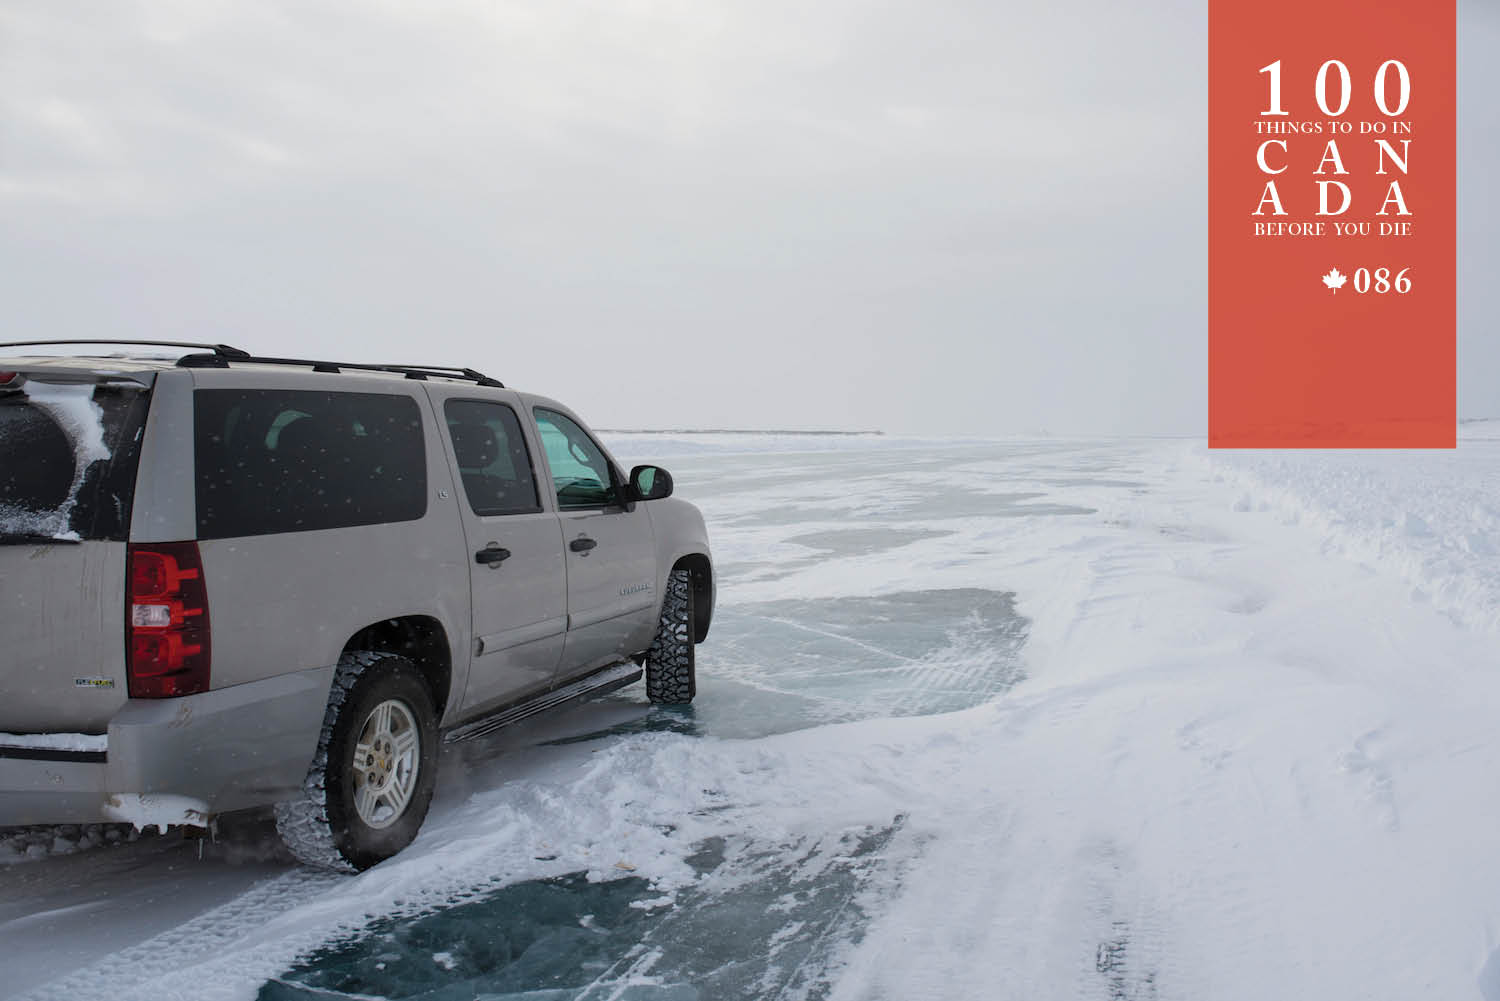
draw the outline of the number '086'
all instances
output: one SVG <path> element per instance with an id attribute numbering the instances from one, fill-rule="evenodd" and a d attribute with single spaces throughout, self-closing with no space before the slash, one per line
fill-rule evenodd
<path id="1" fill-rule="evenodd" d="M 1408 273 L 1411 268 L 1402 268 L 1393 278 L 1390 268 L 1378 268 L 1373 271 L 1362 267 L 1356 270 L 1353 276 L 1354 291 L 1361 294 L 1373 291 L 1378 294 L 1385 294 L 1393 291 L 1400 295 L 1411 291 L 1412 283 Z"/>

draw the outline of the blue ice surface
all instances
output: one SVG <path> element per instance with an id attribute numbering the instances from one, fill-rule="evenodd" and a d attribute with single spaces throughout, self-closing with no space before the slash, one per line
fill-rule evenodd
<path id="1" fill-rule="evenodd" d="M 900 820 L 886 828 L 843 835 L 833 845 L 805 844 L 766 846 L 729 853 L 721 841 L 704 845 L 691 861 L 704 878 L 665 905 L 646 880 L 632 877 L 592 884 L 581 874 L 509 885 L 484 897 L 409 919 L 377 921 L 355 938 L 323 947 L 261 989 L 258 1001 L 305 1001 L 322 998 L 374 997 L 402 1001 L 500 1001 L 579 1001 L 591 997 L 667 1001 L 749 997 L 820 997 L 830 986 L 824 975 L 831 949 L 857 937 L 864 915 L 856 896 Z"/>

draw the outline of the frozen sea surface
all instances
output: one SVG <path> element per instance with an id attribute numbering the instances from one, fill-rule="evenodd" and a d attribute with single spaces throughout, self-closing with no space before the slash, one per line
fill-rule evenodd
<path id="1" fill-rule="evenodd" d="M 1500 861 L 1490 835 L 1500 811 L 1500 655 L 1495 608 L 1500 595 L 1500 444 L 1487 426 L 1469 426 L 1456 453 L 1214 453 L 1180 441 L 962 441 L 624 434 L 611 443 L 626 462 L 660 460 L 708 516 L 720 574 L 719 613 L 700 655 L 700 699 L 689 709 L 652 708 L 633 690 L 447 750 L 430 821 L 409 851 L 355 878 L 291 867 L 254 825 L 204 849 L 166 837 L 0 867 L 0 995 L 46 998 L 587 998 L 1094 999 L 1434 998 L 1500 1000 Z"/>

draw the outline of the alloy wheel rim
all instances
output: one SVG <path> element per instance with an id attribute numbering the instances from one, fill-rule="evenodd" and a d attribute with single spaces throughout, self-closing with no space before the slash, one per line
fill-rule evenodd
<path id="1" fill-rule="evenodd" d="M 413 712 L 404 702 L 392 699 L 379 703 L 368 715 L 360 729 L 353 753 L 354 805 L 359 818 L 370 828 L 382 830 L 402 817 L 413 796 L 420 767 L 420 735 Z"/>

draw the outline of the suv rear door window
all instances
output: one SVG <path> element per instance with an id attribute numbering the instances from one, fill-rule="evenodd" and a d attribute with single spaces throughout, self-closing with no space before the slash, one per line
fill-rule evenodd
<path id="1" fill-rule="evenodd" d="M 318 530 L 414 520 L 426 512 L 426 462 L 420 410 L 411 396 L 386 394 L 282 390 L 201 389 L 194 392 L 197 524 L 199 538 L 212 539 Z"/>
<path id="2" fill-rule="evenodd" d="M 0 392 L 0 542 L 41 539 L 124 541 L 128 535 L 140 440 L 150 393 L 134 384 L 55 384 L 29 380 L 16 389 Z"/>
<path id="3" fill-rule="evenodd" d="M 449 399 L 444 406 L 444 412 L 467 499 L 473 512 L 480 517 L 537 512 L 542 510 L 527 448 L 519 421 L 514 411 L 506 404 L 477 400 Z"/>
<path id="4" fill-rule="evenodd" d="M 578 424 L 561 413 L 538 407 L 534 412 L 544 450 L 547 456 L 560 510 L 609 506 L 615 503 L 615 490 L 609 463 L 600 448 Z"/>

